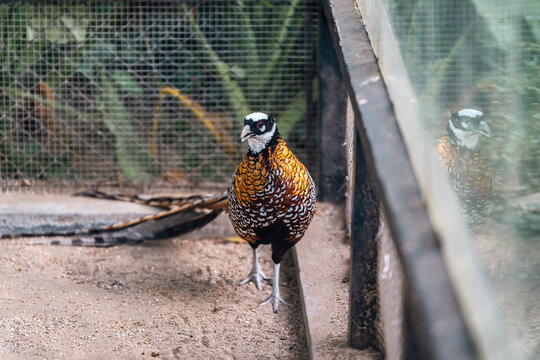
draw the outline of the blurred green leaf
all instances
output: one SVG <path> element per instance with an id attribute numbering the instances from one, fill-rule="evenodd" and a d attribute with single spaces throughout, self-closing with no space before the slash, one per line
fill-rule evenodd
<path id="1" fill-rule="evenodd" d="M 242 119 L 247 114 L 251 112 L 242 89 L 239 85 L 231 76 L 231 71 L 228 65 L 220 59 L 217 53 L 213 49 L 204 34 L 200 29 L 190 11 L 185 5 L 181 4 L 180 7 L 183 11 L 189 22 L 191 30 L 195 33 L 202 48 L 217 72 L 229 98 L 230 105 L 237 119 Z"/>
<path id="2" fill-rule="evenodd" d="M 70 40 L 68 35 L 69 35 L 65 28 L 59 26 L 53 25 L 48 25 L 43 32 L 46 40 L 47 40 L 53 43 L 64 44 L 68 43 Z"/>
<path id="3" fill-rule="evenodd" d="M 37 12 L 36 10 L 36 5 L 28 9 L 33 13 L 27 18 L 29 19 L 26 26 L 26 35 L 29 42 L 44 39 L 53 43 L 65 44 L 73 40 L 79 42 L 83 42 L 86 37 L 86 29 L 89 23 L 88 12 L 88 8 L 79 6 L 70 9 L 70 13 L 64 14 L 62 6 L 54 5 L 49 5 L 41 6 L 43 11 Z"/>
<path id="4" fill-rule="evenodd" d="M 32 66 L 42 57 L 41 53 L 32 46 L 28 47 L 19 51 L 18 61 L 16 69 L 16 73 L 22 72 Z"/>
<path id="5" fill-rule="evenodd" d="M 102 113 L 104 123 L 108 129 L 115 137 L 116 155 L 119 166 L 123 174 L 130 180 L 138 182 L 143 182 L 151 180 L 155 174 L 153 160 L 149 153 L 142 149 L 142 142 L 130 122 L 129 117 L 115 87 L 112 82 L 103 76 L 101 79 L 101 84 L 103 91 L 103 96 L 97 101 L 98 107 Z"/>
<path id="6" fill-rule="evenodd" d="M 244 79 L 246 76 L 246 70 L 241 67 L 236 65 L 232 65 L 234 66 L 231 66 L 231 70 L 235 75 L 236 77 L 240 79 Z"/>
<path id="7" fill-rule="evenodd" d="M 139 85 L 132 74 L 124 71 L 118 70 L 114 71 L 112 76 L 113 78 L 124 92 L 128 92 L 135 95 L 142 96 L 143 94 L 142 88 Z"/>
<path id="8" fill-rule="evenodd" d="M 271 82 L 274 77 L 274 72 L 280 61 L 282 61 L 289 52 L 293 45 L 297 37 L 293 34 L 299 31 L 300 27 L 297 24 L 304 19 L 302 19 L 294 16 L 296 9 L 300 2 L 299 0 L 293 0 L 283 10 L 283 16 L 282 14 L 283 24 L 279 27 L 279 31 L 274 40 L 275 44 L 268 58 L 262 71 L 262 78 L 265 79 L 265 84 L 262 88 L 266 88 L 269 81 Z"/>
<path id="9" fill-rule="evenodd" d="M 81 42 L 85 41 L 86 35 L 86 28 L 88 24 L 88 19 L 83 17 L 80 20 L 78 25 L 77 21 L 73 18 L 65 15 L 61 17 L 61 20 L 64 25 L 72 34 L 76 41 Z"/>
<path id="10" fill-rule="evenodd" d="M 285 138 L 289 138 L 291 132 L 294 127 L 298 122 L 302 120 L 306 113 L 306 105 L 307 107 L 305 90 L 301 89 L 287 108 L 284 112 L 280 114 L 278 123 L 279 129 L 280 134 Z M 314 102 L 318 101 L 318 79 L 319 78 L 315 77 L 312 82 L 313 91 L 312 96 L 312 101 Z"/>
<path id="11" fill-rule="evenodd" d="M 252 20 L 249 14 L 248 10 L 244 1 L 238 0 L 235 5 L 240 9 L 240 20 L 242 25 L 242 29 L 245 34 L 240 39 L 243 43 L 244 51 L 252 51 L 252 60 L 254 65 L 258 67 L 259 61 L 257 41 L 254 31 L 253 32 Z"/>

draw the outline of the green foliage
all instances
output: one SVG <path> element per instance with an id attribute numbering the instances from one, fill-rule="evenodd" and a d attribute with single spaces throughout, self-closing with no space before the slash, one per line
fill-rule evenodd
<path id="1" fill-rule="evenodd" d="M 3 96 L 0 100 L 0 169 L 17 169 L 28 158 L 36 159 L 36 148 L 47 147 L 43 137 L 34 141 L 35 146 L 12 151 L 12 145 L 20 134 L 9 130 L 25 121 L 35 121 L 35 105 L 40 104 L 54 110 L 54 119 L 42 119 L 39 125 L 45 129 L 49 121 L 57 143 L 64 148 L 62 163 L 69 165 L 94 149 L 80 145 L 79 123 L 94 129 L 95 133 L 87 134 L 114 148 L 114 158 L 124 178 L 135 181 L 149 181 L 161 164 L 147 154 L 145 138 L 151 123 L 153 109 L 162 86 L 171 85 L 197 101 L 219 119 L 233 119 L 231 123 L 218 124 L 238 130 L 243 116 L 251 111 L 262 110 L 280 116 L 280 124 L 286 132 L 305 115 L 305 97 L 301 94 L 306 78 L 290 83 L 290 78 L 275 73 L 293 61 L 295 51 L 305 43 L 304 3 L 296 0 L 282 2 L 239 0 L 217 2 L 224 12 L 216 14 L 210 6 L 196 2 L 165 2 L 140 12 L 137 19 L 131 17 L 138 5 L 127 2 L 87 2 L 75 5 L 70 2 L 0 4 L 0 40 L 2 44 L 0 86 Z M 182 113 L 167 117 L 169 121 L 178 123 L 160 128 L 162 138 L 170 143 L 185 143 L 193 152 L 178 155 L 183 169 L 189 163 L 208 174 L 209 164 L 201 165 L 200 149 L 214 142 L 216 150 L 220 148 L 213 138 L 204 133 L 207 129 Z M 41 82 L 53 90 L 54 98 L 47 98 L 36 90 Z M 283 90 L 299 96 L 289 99 L 283 99 Z M 237 39 L 224 38 L 221 33 L 237 33 Z M 193 136 L 186 136 L 180 129 L 195 129 Z M 254 22 L 249 16 L 250 12 L 258 15 L 260 21 Z M 174 140 L 166 129 L 174 128 Z M 52 154 L 44 166 L 55 161 Z M 283 23 L 275 27 L 277 18 Z M 220 157 L 216 162 L 227 163 Z M 23 108 L 23 113 L 12 110 Z M 22 172 L 25 177 L 34 175 Z"/>
<path id="2" fill-rule="evenodd" d="M 301 90 L 294 98 L 293 102 L 289 106 L 281 115 L 278 121 L 279 129 L 280 133 L 285 139 L 289 138 L 291 133 L 298 121 L 300 119 L 306 114 L 307 110 L 307 105 L 305 97 L 306 96 L 305 91 Z M 312 100 L 315 104 L 318 100 L 318 78 L 314 78 L 312 84 L 313 91 L 312 96 Z"/>
<path id="3" fill-rule="evenodd" d="M 214 50 L 204 34 L 196 23 L 194 17 L 190 14 L 185 5 L 181 4 L 179 6 L 182 10 L 184 16 L 188 18 L 190 31 L 194 33 L 201 46 L 204 55 L 213 66 L 218 75 L 221 80 L 223 88 L 228 89 L 228 94 L 229 102 L 235 114 L 235 118 L 241 118 L 250 112 L 242 89 L 234 79 L 231 70 L 227 64 L 220 59 L 218 54 Z"/>
<path id="4" fill-rule="evenodd" d="M 145 182 L 152 179 L 153 172 L 153 162 L 149 153 L 141 148 L 141 140 L 137 134 L 129 120 L 129 116 L 119 96 L 118 87 L 114 85 L 112 81 L 104 77 L 101 80 L 101 85 L 103 89 L 103 93 L 97 102 L 97 107 L 103 116 L 103 120 L 108 130 L 114 135 L 116 148 L 116 156 L 121 171 L 129 180 L 139 182 Z M 114 79 L 123 86 L 132 85 L 132 79 L 126 80 L 126 74 L 115 73 Z"/>

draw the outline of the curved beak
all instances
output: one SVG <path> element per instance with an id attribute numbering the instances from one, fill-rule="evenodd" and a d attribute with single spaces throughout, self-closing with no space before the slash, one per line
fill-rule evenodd
<path id="1" fill-rule="evenodd" d="M 491 132 L 490 128 L 486 122 L 484 121 L 480 121 L 479 123 L 479 127 L 477 131 L 481 134 L 484 135 L 489 138 L 491 134 Z"/>
<path id="2" fill-rule="evenodd" d="M 254 134 L 251 132 L 250 125 L 245 125 L 241 133 L 241 140 L 242 142 L 250 138 L 256 134 Z"/>

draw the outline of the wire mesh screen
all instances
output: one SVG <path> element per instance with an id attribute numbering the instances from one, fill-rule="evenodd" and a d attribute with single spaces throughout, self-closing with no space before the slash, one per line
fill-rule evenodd
<path id="1" fill-rule="evenodd" d="M 518 348 L 523 349 L 527 357 L 538 358 L 540 354 L 540 344 L 537 319 L 540 315 L 537 300 L 540 296 L 538 285 L 540 238 L 540 2 L 524 0 L 511 1 L 459 0 L 385 0 L 399 46 L 422 112 L 426 127 L 432 130 L 433 141 L 464 211 L 464 218 L 469 223 L 475 245 L 494 286 Z"/>
<path id="2" fill-rule="evenodd" d="M 266 112 L 276 117 L 279 130 L 294 151 L 311 169 L 315 169 L 316 121 L 314 90 L 316 86 L 315 59 L 317 8 L 315 1 L 224 1 L 113 1 L 57 1 L 48 3 L 40 1 L 13 1 L 0 4 L 1 75 L 0 122 L 0 175 L 4 191 L 25 188 L 59 191 L 79 187 L 122 184 L 172 185 L 178 188 L 221 188 L 246 150 L 240 143 L 239 136 L 244 116 L 253 111 Z"/>

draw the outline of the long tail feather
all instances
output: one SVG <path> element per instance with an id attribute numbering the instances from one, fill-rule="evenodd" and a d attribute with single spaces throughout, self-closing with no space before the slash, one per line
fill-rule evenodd
<path id="1" fill-rule="evenodd" d="M 101 199 L 129 202 L 161 208 L 168 208 L 186 205 L 198 200 L 204 199 L 204 197 L 200 195 L 195 195 L 186 197 L 184 196 L 156 196 L 136 195 L 114 194 L 108 194 L 97 190 L 95 191 L 86 191 L 75 193 L 74 196 L 80 196 Z"/>
<path id="2" fill-rule="evenodd" d="M 160 220 L 141 223 L 133 227 L 113 232 L 107 232 L 94 235 L 79 235 L 75 238 L 62 238 L 51 240 L 36 241 L 31 244 L 65 246 L 102 247 L 109 247 L 119 245 L 135 245 L 150 240 L 158 240 L 181 235 L 200 228 L 204 226 L 216 218 L 223 210 L 222 208 L 207 212 L 198 210 L 198 211 L 179 213 Z"/>

